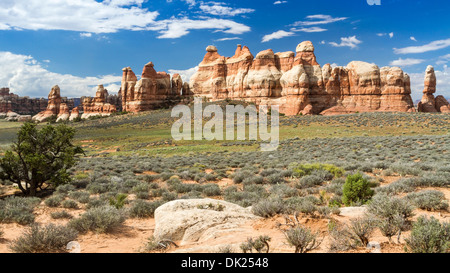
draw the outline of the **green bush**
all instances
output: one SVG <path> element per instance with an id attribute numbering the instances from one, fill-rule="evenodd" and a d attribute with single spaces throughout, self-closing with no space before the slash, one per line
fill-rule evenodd
<path id="1" fill-rule="evenodd" d="M 117 209 L 119 209 L 123 208 L 126 202 L 126 200 L 128 196 L 125 194 L 118 194 L 114 197 L 111 197 L 109 200 L 109 204 Z"/>
<path id="2" fill-rule="evenodd" d="M 76 239 L 78 235 L 76 231 L 70 227 L 62 226 L 58 226 L 51 224 L 43 227 L 38 225 L 33 225 L 20 237 L 11 243 L 10 249 L 14 252 L 19 253 L 47 253 L 64 252 L 66 251 L 65 247 L 66 247 L 68 243 Z"/>
<path id="3" fill-rule="evenodd" d="M 348 176 L 345 183 L 343 187 L 343 195 L 342 200 L 345 205 L 351 205 L 355 203 L 365 203 L 373 196 L 374 192 L 370 187 L 369 181 L 360 173 L 356 173 L 356 174 Z"/>
<path id="4" fill-rule="evenodd" d="M 123 211 L 115 208 L 111 206 L 103 206 L 101 207 L 97 207 L 90 209 L 78 218 L 72 219 L 69 223 L 70 226 L 75 229 L 82 233 L 89 231 L 93 231 L 99 233 L 107 233 L 119 226 L 124 222 L 126 218 Z"/>
<path id="5" fill-rule="evenodd" d="M 405 239 L 406 243 L 406 247 L 405 248 L 407 252 L 416 253 L 450 253 L 450 223 L 441 223 L 433 217 L 429 218 L 422 216 L 417 219 L 417 221 L 413 225 L 412 231 L 410 237 Z"/>
<path id="6" fill-rule="evenodd" d="M 303 164 L 290 166 L 292 167 L 293 176 L 297 177 L 301 177 L 306 175 L 310 175 L 313 171 L 318 170 L 323 170 L 327 171 L 333 175 L 335 177 L 340 177 L 344 174 L 344 170 L 343 169 L 331 164 L 323 164 L 316 163 L 312 164 Z"/>

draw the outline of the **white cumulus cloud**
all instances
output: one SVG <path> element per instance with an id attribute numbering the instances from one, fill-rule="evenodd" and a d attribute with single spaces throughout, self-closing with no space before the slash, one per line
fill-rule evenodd
<path id="1" fill-rule="evenodd" d="M 341 39 L 341 43 L 331 42 L 330 43 L 332 46 L 337 47 L 349 47 L 352 49 L 359 47 L 357 46 L 363 42 L 359 40 L 355 37 L 357 36 L 351 36 L 349 37 L 342 37 Z"/>
<path id="2" fill-rule="evenodd" d="M 222 16 L 234 16 L 243 14 L 252 13 L 256 10 L 252 9 L 244 8 L 232 8 L 228 6 L 225 6 L 224 3 L 208 2 L 210 3 L 202 3 L 199 7 L 203 12 L 211 15 Z"/>
<path id="3" fill-rule="evenodd" d="M 280 39 L 282 38 L 291 36 L 295 34 L 294 32 L 287 32 L 283 30 L 279 30 L 271 34 L 265 35 L 262 40 L 262 42 L 268 42 L 275 39 Z"/>
<path id="4" fill-rule="evenodd" d="M 397 60 L 391 61 L 390 64 L 392 66 L 398 66 L 403 67 L 415 65 L 423 63 L 426 60 L 420 59 L 407 58 L 405 59 L 400 58 Z"/>
<path id="5" fill-rule="evenodd" d="M 296 26 L 301 26 L 299 25 L 306 26 L 319 25 L 328 24 L 341 21 L 348 19 L 347 17 L 333 17 L 329 15 L 324 15 L 320 14 L 318 15 L 310 15 L 306 17 L 307 21 L 299 21 L 294 23 L 293 25 Z"/>
<path id="6" fill-rule="evenodd" d="M 450 37 L 449 39 L 441 40 L 434 41 L 425 45 L 421 46 L 414 46 L 397 49 L 398 48 L 394 48 L 394 53 L 399 54 L 409 54 L 422 53 L 439 50 L 445 48 L 450 47 Z"/>
<path id="7" fill-rule="evenodd" d="M 0 87 L 11 87 L 11 91 L 21 96 L 39 97 L 43 97 L 43 94 L 48 94 L 54 85 L 60 85 L 62 96 L 71 97 L 94 96 L 97 85 L 102 84 L 112 93 L 120 91 L 118 88 L 121 81 L 121 76 L 108 75 L 88 77 L 80 77 L 68 74 L 61 74 L 52 72 L 43 67 L 40 63 L 31 56 L 21 55 L 8 52 L 0 52 Z"/>

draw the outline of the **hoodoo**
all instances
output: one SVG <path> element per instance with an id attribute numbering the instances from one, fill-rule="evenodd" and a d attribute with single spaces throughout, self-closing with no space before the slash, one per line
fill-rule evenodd
<path id="1" fill-rule="evenodd" d="M 248 101 L 260 105 L 279 105 L 281 112 L 287 115 L 308 114 L 318 114 L 329 115 L 362 112 L 389 111 L 414 112 L 415 108 L 411 96 L 410 77 L 398 67 L 386 67 L 380 68 L 374 64 L 358 61 L 351 62 L 345 67 L 333 67 L 328 64 L 321 67 L 317 61 L 313 44 L 309 40 L 299 44 L 296 49 L 296 53 L 292 52 L 275 53 L 270 49 L 260 52 L 254 58 L 249 49 L 238 44 L 235 55 L 229 59 L 220 55 L 216 47 L 212 46 L 207 47 L 207 52 L 199 66 L 199 71 L 190 79 L 190 90 L 196 96 L 201 96 L 211 100 L 235 99 Z"/>

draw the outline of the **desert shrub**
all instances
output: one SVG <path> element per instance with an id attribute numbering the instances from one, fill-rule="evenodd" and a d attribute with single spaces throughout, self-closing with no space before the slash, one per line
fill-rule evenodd
<path id="1" fill-rule="evenodd" d="M 362 244 L 363 246 L 367 246 L 370 240 L 370 238 L 374 231 L 376 227 L 376 220 L 372 218 L 368 217 L 363 217 L 365 218 L 358 218 L 351 220 L 350 227 L 351 230 L 356 236 Z"/>
<path id="2" fill-rule="evenodd" d="M 329 247 L 331 252 L 342 251 L 346 251 L 350 249 L 354 249 L 361 245 L 361 242 L 357 236 L 351 230 L 348 225 L 344 224 L 338 224 L 333 219 L 328 225 L 328 230 L 330 237 L 330 243 Z"/>
<path id="3" fill-rule="evenodd" d="M 293 173 L 293 171 L 288 169 L 289 170 L 284 170 L 279 173 L 284 177 L 292 177 Z"/>
<path id="4" fill-rule="evenodd" d="M 170 178 L 174 176 L 174 173 L 170 172 L 164 172 L 160 174 L 160 178 L 164 181 L 166 181 L 170 179 Z"/>
<path id="5" fill-rule="evenodd" d="M 239 191 L 230 189 L 224 191 L 224 195 L 225 201 L 226 201 L 237 204 L 243 207 L 247 207 L 251 206 L 256 203 L 260 200 L 265 198 L 258 193 L 259 192 Z M 235 189 L 234 186 L 233 189 Z"/>
<path id="6" fill-rule="evenodd" d="M 143 192 L 144 192 L 148 193 L 150 189 L 150 187 L 148 183 L 138 183 L 140 184 L 136 185 L 132 188 L 132 192 L 137 194 Z"/>
<path id="7" fill-rule="evenodd" d="M 59 211 L 57 212 L 52 212 L 50 215 L 52 219 L 70 219 L 74 217 L 69 213 L 66 211 Z"/>
<path id="8" fill-rule="evenodd" d="M 428 191 L 423 191 L 415 193 L 410 193 L 405 197 L 412 202 L 415 206 L 421 209 L 430 211 L 433 210 L 437 211 L 438 210 L 447 210 L 449 206 L 448 202 L 446 201 L 445 196 L 442 192 L 434 190 L 426 190 Z"/>
<path id="9" fill-rule="evenodd" d="M 88 231 L 92 231 L 100 233 L 106 233 L 121 225 L 125 220 L 126 218 L 123 211 L 115 208 L 111 206 L 105 206 L 101 207 L 95 207 L 90 209 L 78 218 L 72 219 L 69 223 L 70 226 L 75 229 L 82 233 L 84 233 Z"/>
<path id="10" fill-rule="evenodd" d="M 65 248 L 68 243 L 76 239 L 78 235 L 76 231 L 70 227 L 62 226 L 58 226 L 51 224 L 43 227 L 38 225 L 33 225 L 19 238 L 12 242 L 10 248 L 13 252 L 20 253 L 44 253 L 65 252 Z"/>
<path id="11" fill-rule="evenodd" d="M 248 177 L 243 180 L 243 184 L 245 185 L 256 184 L 262 184 L 264 183 L 264 179 L 263 176 L 259 175 L 253 175 L 249 177 Z"/>
<path id="12" fill-rule="evenodd" d="M 278 184 L 280 185 L 275 185 L 271 187 L 269 191 L 270 191 L 271 195 L 278 196 L 282 198 L 287 198 L 291 197 L 298 196 L 298 191 L 295 189 L 285 184 Z"/>
<path id="13" fill-rule="evenodd" d="M 379 194 L 374 197 L 368 206 L 368 213 L 379 219 L 378 220 L 377 225 L 384 236 L 386 236 L 391 242 L 391 237 L 397 234 L 400 239 L 401 232 L 407 229 L 410 219 L 413 215 L 414 208 L 406 199 L 402 199 L 394 197 L 390 197 L 384 194 Z"/>
<path id="14" fill-rule="evenodd" d="M 65 184 L 57 187 L 55 193 L 62 196 L 67 196 L 69 192 L 74 191 L 76 189 L 74 185 L 69 184 Z"/>
<path id="15" fill-rule="evenodd" d="M 33 198 L 16 197 L 8 197 L 3 200 L 0 200 L 0 222 L 8 223 L 11 222 L 15 222 L 19 224 L 24 225 L 29 224 L 34 222 L 35 217 L 33 213 L 34 207 L 40 203 L 40 198 L 31 197 Z"/>
<path id="16" fill-rule="evenodd" d="M 71 191 L 73 192 L 69 192 L 69 198 L 71 198 L 83 204 L 87 204 L 88 203 L 90 199 L 90 195 L 88 192 L 82 191 Z"/>
<path id="17" fill-rule="evenodd" d="M 344 204 L 349 205 L 353 204 L 357 202 L 366 202 L 373 196 L 374 192 L 370 187 L 369 181 L 363 177 L 363 175 L 357 172 L 356 174 L 348 176 L 345 183 L 343 187 L 343 195 L 342 200 Z"/>
<path id="18" fill-rule="evenodd" d="M 419 168 L 418 168 L 413 164 L 397 163 L 395 163 L 389 167 L 395 173 L 397 173 L 401 175 L 402 176 L 410 175 L 415 176 L 419 176 L 422 172 L 423 171 Z"/>
<path id="19" fill-rule="evenodd" d="M 324 180 L 320 177 L 315 175 L 304 175 L 295 186 L 299 189 L 305 189 L 314 187 L 322 184 Z"/>
<path id="20" fill-rule="evenodd" d="M 63 201 L 64 197 L 59 195 L 55 195 L 48 198 L 44 201 L 45 205 L 47 205 L 49 207 L 58 207 L 60 206 L 62 201 Z"/>
<path id="21" fill-rule="evenodd" d="M 253 176 L 253 173 L 249 171 L 245 170 L 240 170 L 233 174 L 232 178 L 234 183 L 239 184 L 243 182 L 247 177 L 249 177 Z"/>
<path id="22" fill-rule="evenodd" d="M 417 221 L 413 224 L 412 231 L 410 237 L 405 239 L 406 243 L 406 247 L 405 248 L 407 252 L 416 253 L 448 253 L 450 250 L 450 223 L 441 223 L 433 217 L 430 218 L 422 216 L 417 219 Z"/>
<path id="23" fill-rule="evenodd" d="M 253 205 L 252 210 L 253 214 L 254 214 L 261 217 L 268 218 L 272 217 L 285 211 L 285 207 L 283 201 L 280 199 L 270 199 L 268 200 L 263 200 Z"/>
<path id="24" fill-rule="evenodd" d="M 90 194 L 100 194 L 104 193 L 109 192 L 116 189 L 115 188 L 114 185 L 109 182 L 111 181 L 107 181 L 101 180 L 100 181 L 96 181 L 92 183 L 89 184 L 86 188 L 87 192 L 88 190 Z"/>
<path id="25" fill-rule="evenodd" d="M 269 169 L 265 169 L 260 172 L 260 175 L 263 177 L 267 177 L 273 174 L 281 173 L 280 172 L 280 170 L 271 168 Z"/>
<path id="26" fill-rule="evenodd" d="M 126 200 L 128 196 L 125 194 L 118 194 L 114 197 L 111 197 L 109 200 L 109 204 L 117 209 L 119 209 L 123 208 L 126 203 L 127 200 Z"/>
<path id="27" fill-rule="evenodd" d="M 407 200 L 394 197 L 390 197 L 384 194 L 377 194 L 371 201 L 368 206 L 368 212 L 378 217 L 383 218 L 389 218 L 398 215 L 402 216 L 404 219 L 408 219 L 412 217 L 414 208 Z"/>
<path id="28" fill-rule="evenodd" d="M 151 236 L 146 243 L 143 250 L 145 252 L 163 252 L 170 248 L 170 246 L 173 246 L 178 247 L 176 243 L 169 239 L 166 239 L 158 240 L 153 236 Z"/>
<path id="29" fill-rule="evenodd" d="M 175 200 L 179 197 L 178 196 L 177 194 L 166 191 L 162 193 L 162 197 L 161 195 L 163 201 L 168 202 Z"/>
<path id="30" fill-rule="evenodd" d="M 100 207 L 104 206 L 108 204 L 106 200 L 101 199 L 97 198 L 91 198 L 87 204 L 86 208 L 89 209 L 93 208 Z"/>
<path id="31" fill-rule="evenodd" d="M 141 200 L 137 200 L 132 203 L 130 210 L 130 217 L 135 218 L 141 218 L 154 217 L 154 213 L 157 208 L 163 204 L 163 202 L 161 201 L 149 202 Z"/>
<path id="32" fill-rule="evenodd" d="M 317 170 L 313 170 L 310 174 L 318 177 L 323 181 L 331 181 L 334 177 L 334 175 L 328 171 L 324 169 L 321 169 Z"/>
<path id="33" fill-rule="evenodd" d="M 147 192 L 140 192 L 136 193 L 136 198 L 141 199 L 148 199 L 150 198 L 150 194 Z"/>
<path id="34" fill-rule="evenodd" d="M 266 177 L 267 182 L 270 184 L 277 184 L 286 182 L 283 175 L 280 173 L 275 173 Z"/>
<path id="35" fill-rule="evenodd" d="M 77 209 L 78 207 L 78 205 L 76 201 L 68 199 L 69 200 L 64 200 L 61 204 L 63 208 L 70 209 Z"/>
<path id="36" fill-rule="evenodd" d="M 160 175 L 145 175 L 144 178 L 145 181 L 148 182 L 153 182 L 159 179 L 160 179 Z"/>
<path id="37" fill-rule="evenodd" d="M 242 243 L 240 246 L 241 250 L 245 253 L 253 253 L 253 249 L 254 250 L 258 253 L 269 253 L 270 249 L 270 247 L 269 243 L 272 239 L 268 236 L 266 235 L 262 235 L 255 239 L 253 238 L 248 238 L 246 242 Z"/>
<path id="38" fill-rule="evenodd" d="M 284 232 L 287 243 L 295 248 L 295 253 L 306 253 L 316 249 L 321 245 L 321 240 L 319 243 L 318 238 L 319 233 L 313 233 L 310 229 L 297 226 L 299 227 L 292 228 Z"/>
<path id="39" fill-rule="evenodd" d="M 209 174 L 206 174 L 204 178 L 207 180 L 205 181 L 215 181 L 217 180 L 217 176 L 216 175 L 212 173 L 207 173 Z"/>
<path id="40" fill-rule="evenodd" d="M 386 186 L 375 189 L 377 193 L 384 193 L 388 194 L 393 195 L 404 193 L 408 193 L 414 191 L 416 187 L 418 179 L 416 178 L 402 178 Z"/>
<path id="41" fill-rule="evenodd" d="M 334 165 L 328 164 L 323 164 L 316 163 L 312 164 L 305 164 L 295 165 L 291 166 L 293 174 L 293 176 L 297 177 L 301 177 L 306 175 L 310 175 L 314 170 L 323 170 L 327 171 L 333 175 L 333 176 L 338 177 L 342 176 L 344 174 L 344 170 Z"/>
<path id="42" fill-rule="evenodd" d="M 221 195 L 221 191 L 219 186 L 216 184 L 207 184 L 202 187 L 202 192 L 207 196 L 219 196 Z"/>
<path id="43" fill-rule="evenodd" d="M 218 248 L 216 253 L 229 254 L 234 253 L 234 250 L 232 246 L 230 245 L 223 245 L 225 246 L 221 246 Z"/>

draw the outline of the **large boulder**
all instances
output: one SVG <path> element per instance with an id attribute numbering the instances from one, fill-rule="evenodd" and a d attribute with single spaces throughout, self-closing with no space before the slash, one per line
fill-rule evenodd
<path id="1" fill-rule="evenodd" d="M 155 210 L 155 228 L 154 235 L 156 239 L 169 239 L 175 241 L 181 241 L 180 245 L 196 242 L 203 242 L 217 237 L 226 232 L 237 230 L 249 220 L 256 220 L 261 218 L 252 214 L 249 208 L 243 208 L 235 204 L 219 200 L 207 199 L 192 199 L 188 200 L 178 200 L 167 203 Z"/>

